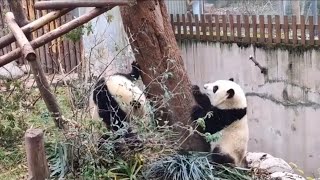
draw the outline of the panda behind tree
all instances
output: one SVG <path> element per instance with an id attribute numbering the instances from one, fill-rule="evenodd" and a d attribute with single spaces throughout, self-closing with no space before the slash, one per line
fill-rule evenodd
<path id="1" fill-rule="evenodd" d="M 197 104 L 193 107 L 191 116 L 192 120 L 196 120 L 199 118 L 204 118 L 205 124 L 205 129 L 201 132 L 208 132 L 212 134 L 216 133 L 222 130 L 222 137 L 215 143 L 210 143 L 212 156 L 212 161 L 219 164 L 232 164 L 238 166 L 246 166 L 245 159 L 249 137 L 249 132 L 247 120 L 247 102 L 245 94 L 240 86 L 233 81 L 233 77 L 228 80 L 218 80 L 212 83 L 208 83 L 204 85 L 204 93 L 200 92 L 200 88 L 195 84 L 192 88 L 192 93 Z M 207 114 L 211 111 L 211 115 Z"/>
<path id="2" fill-rule="evenodd" d="M 146 98 L 144 92 L 134 83 L 141 75 L 140 67 L 135 61 L 131 64 L 132 68 L 130 73 L 127 74 L 123 73 L 116 73 L 110 76 L 100 78 L 95 85 L 90 98 L 90 103 L 91 115 L 93 119 L 99 119 L 101 118 L 107 127 L 112 129 L 112 130 L 116 131 L 124 126 L 123 122 L 128 121 L 132 114 L 142 119 L 146 114 Z"/>

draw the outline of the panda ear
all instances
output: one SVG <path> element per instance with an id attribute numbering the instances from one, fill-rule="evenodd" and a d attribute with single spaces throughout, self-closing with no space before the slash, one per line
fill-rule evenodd
<path id="1" fill-rule="evenodd" d="M 234 78 L 230 78 L 229 81 L 234 81 Z"/>
<path id="2" fill-rule="evenodd" d="M 233 97 L 234 97 L 235 91 L 233 89 L 229 89 L 227 92 L 228 96 L 227 99 L 229 99 Z"/>

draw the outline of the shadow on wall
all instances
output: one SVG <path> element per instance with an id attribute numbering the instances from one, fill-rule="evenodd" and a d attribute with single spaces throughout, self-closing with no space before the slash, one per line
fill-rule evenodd
<path id="1" fill-rule="evenodd" d="M 320 115 L 320 52 L 312 51 L 297 55 L 289 54 L 289 51 L 255 49 L 254 47 L 240 48 L 235 44 L 231 45 L 216 43 L 200 43 L 188 41 L 180 44 L 181 49 L 187 71 L 191 81 L 200 86 L 209 81 L 214 81 L 218 79 L 226 79 L 233 77 L 237 83 L 241 85 L 245 91 L 248 99 L 248 113 L 250 132 L 249 151 L 263 151 L 284 159 L 288 162 L 293 162 L 303 169 L 307 175 L 314 175 L 319 178 L 320 158 L 320 130 L 319 132 L 320 123 L 319 119 Z M 268 68 L 268 75 L 261 74 L 260 69 L 255 66 L 253 62 L 248 59 L 252 54 L 260 64 Z"/>

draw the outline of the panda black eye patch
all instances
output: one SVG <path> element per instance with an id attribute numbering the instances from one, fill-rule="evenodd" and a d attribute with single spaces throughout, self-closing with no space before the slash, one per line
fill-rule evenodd
<path id="1" fill-rule="evenodd" d="M 228 94 L 228 98 L 227 96 L 228 99 L 232 98 L 235 94 L 234 90 L 233 89 L 229 89 L 227 92 Z"/>
<path id="2" fill-rule="evenodd" d="M 213 89 L 213 93 L 216 93 L 217 89 L 218 91 L 218 86 L 214 86 Z"/>

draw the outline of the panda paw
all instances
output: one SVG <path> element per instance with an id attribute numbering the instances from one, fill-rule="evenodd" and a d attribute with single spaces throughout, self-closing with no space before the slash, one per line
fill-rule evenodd
<path id="1" fill-rule="evenodd" d="M 138 109 L 141 108 L 142 105 L 141 104 L 139 101 L 134 100 L 130 102 L 130 104 L 134 109 Z"/>
<path id="2" fill-rule="evenodd" d="M 193 95 L 197 95 L 201 94 L 200 89 L 198 85 L 192 85 L 192 93 Z"/>

